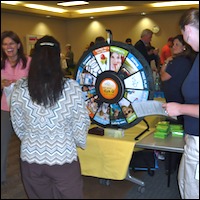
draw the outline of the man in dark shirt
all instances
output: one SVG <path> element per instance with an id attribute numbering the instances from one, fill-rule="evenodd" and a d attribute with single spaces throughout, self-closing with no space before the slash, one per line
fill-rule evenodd
<path id="1" fill-rule="evenodd" d="M 149 64 L 150 65 L 151 60 L 154 60 L 155 59 L 155 55 L 158 55 L 158 49 L 156 49 L 154 50 L 152 55 L 149 55 L 147 50 L 147 46 L 149 46 L 153 35 L 153 32 L 149 29 L 144 29 L 141 34 L 141 37 L 139 41 L 137 41 L 134 47 L 141 53 Z"/>

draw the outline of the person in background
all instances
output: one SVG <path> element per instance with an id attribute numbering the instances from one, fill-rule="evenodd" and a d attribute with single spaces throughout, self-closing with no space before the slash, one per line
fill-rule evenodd
<path id="1" fill-rule="evenodd" d="M 62 71 L 60 60 L 60 43 L 52 36 L 45 35 L 36 42 L 35 47 L 35 51 L 31 61 L 30 70 L 27 78 L 20 79 L 16 84 L 11 99 L 11 121 L 16 134 L 21 141 L 21 150 L 20 154 L 21 164 L 21 171 L 23 183 L 29 199 L 83 199 L 83 183 L 77 151 L 77 147 L 86 148 L 86 142 L 87 134 L 90 124 L 89 114 L 84 101 L 80 85 L 75 80 L 71 79 L 65 78 Z"/>
<path id="2" fill-rule="evenodd" d="M 154 55 L 154 53 L 155 47 L 150 45 L 149 45 L 145 48 L 147 48 L 148 55 L 151 56 L 152 56 L 152 61 L 151 59 L 150 65 L 152 72 L 154 81 L 155 89 L 156 91 L 160 91 L 160 77 L 159 73 L 160 69 L 160 60 L 159 55 Z M 161 155 L 158 156 L 161 157 Z"/>
<path id="3" fill-rule="evenodd" d="M 67 69 L 68 68 L 65 56 L 63 53 L 60 53 L 61 65 L 62 69 L 64 73 L 64 75 L 66 75 Z"/>
<path id="4" fill-rule="evenodd" d="M 95 43 L 92 41 L 90 43 L 86 48 L 86 50 L 87 50 L 93 46 L 94 46 Z"/>
<path id="5" fill-rule="evenodd" d="M 125 41 L 126 44 L 131 45 L 132 45 L 132 39 L 131 38 L 127 38 Z"/>
<path id="6" fill-rule="evenodd" d="M 165 62 L 161 69 L 161 77 L 164 95 L 166 100 L 166 102 L 173 102 L 184 103 L 184 98 L 182 94 L 181 89 L 182 85 L 190 70 L 196 54 L 188 44 L 184 41 L 183 36 L 184 35 L 179 34 L 173 38 L 173 48 L 172 46 L 173 53 L 173 57 L 169 57 Z M 171 173 L 173 173 L 179 165 L 181 157 L 181 153 L 170 153 L 166 152 L 165 155 L 166 172 L 168 175 L 170 169 Z M 177 121 L 168 119 L 168 120 L 171 124 L 178 124 L 183 125 L 184 128 L 183 116 L 182 115 L 177 117 Z M 171 156 L 171 162 L 169 167 L 169 165 L 169 156 Z"/>
<path id="7" fill-rule="evenodd" d="M 66 50 L 65 59 L 66 57 L 67 68 L 67 72 L 69 72 L 71 74 L 73 71 L 75 66 L 74 61 L 74 54 L 72 50 L 71 44 L 66 44 L 65 46 Z"/>
<path id="8" fill-rule="evenodd" d="M 92 47 L 95 43 L 92 41 L 91 41 L 88 48 Z"/>
<path id="9" fill-rule="evenodd" d="M 162 66 L 165 62 L 165 61 L 167 58 L 172 56 L 171 47 L 172 49 L 173 43 L 173 37 L 169 37 L 167 42 L 168 43 L 164 45 L 161 50 L 160 57 L 160 62 Z"/>
<path id="10" fill-rule="evenodd" d="M 1 184 L 5 182 L 6 182 L 7 155 L 8 151 L 8 147 L 11 136 L 13 132 L 12 125 L 10 119 L 10 110 L 9 105 L 7 101 L 4 89 L 8 89 L 11 85 L 11 84 L 16 82 L 16 80 L 17 80 L 28 75 L 29 67 L 31 59 L 31 57 L 25 55 L 22 43 L 19 37 L 15 32 L 11 31 L 5 31 L 1 33 L 1 53 L 2 51 L 1 58 L 1 88 L 2 92 L 1 103 Z"/>
<path id="11" fill-rule="evenodd" d="M 99 36 L 95 38 L 95 40 L 94 44 L 101 43 L 102 42 L 106 42 L 106 40 L 103 36 Z"/>
<path id="12" fill-rule="evenodd" d="M 153 34 L 153 32 L 149 29 L 144 29 L 141 34 L 141 36 L 140 40 L 137 41 L 134 46 L 144 57 L 148 64 L 150 65 L 151 60 L 155 59 L 155 56 L 158 55 L 159 50 L 156 47 L 154 50 L 152 55 L 149 55 L 147 49 L 147 45 L 148 47 L 151 43 L 151 41 Z"/>
<path id="13" fill-rule="evenodd" d="M 32 57 L 32 56 L 34 52 L 34 48 L 31 48 L 29 56 Z"/>
<path id="14" fill-rule="evenodd" d="M 84 52 L 85 52 L 93 46 L 94 46 L 95 43 L 92 41 L 91 40 L 90 44 L 87 45 Z"/>
<path id="15" fill-rule="evenodd" d="M 160 72 L 160 62 L 159 49 L 151 45 L 151 43 L 149 43 L 146 47 L 149 55 L 150 57 L 150 63 L 151 65 L 153 61 L 154 63 L 154 64 L 156 68 L 157 72 Z M 149 51 L 150 48 L 150 53 Z"/>
<path id="16" fill-rule="evenodd" d="M 179 166 L 178 179 L 179 188 L 182 199 L 199 199 L 199 8 L 191 8 L 184 12 L 180 19 L 179 24 L 185 42 L 188 43 L 192 47 L 194 51 L 198 52 L 194 62 L 192 68 L 183 83 L 182 88 L 182 92 L 184 99 L 184 103 L 171 102 L 162 104 L 166 112 L 169 116 L 177 116 L 184 115 L 184 127 L 185 135 L 184 137 L 185 141 L 184 152 L 182 156 L 181 161 Z"/>
<path id="17" fill-rule="evenodd" d="M 157 73 L 159 71 L 159 67 L 158 62 L 156 56 L 155 58 L 151 60 L 150 65 L 153 72 Z M 149 46 L 145 47 L 147 48 L 148 55 L 150 56 L 154 56 L 154 52 L 155 48 L 154 46 Z"/>

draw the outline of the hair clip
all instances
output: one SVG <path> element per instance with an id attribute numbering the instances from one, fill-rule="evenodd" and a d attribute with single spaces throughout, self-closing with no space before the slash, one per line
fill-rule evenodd
<path id="1" fill-rule="evenodd" d="M 56 44 L 49 42 L 44 42 L 40 43 L 40 46 L 54 46 Z"/>

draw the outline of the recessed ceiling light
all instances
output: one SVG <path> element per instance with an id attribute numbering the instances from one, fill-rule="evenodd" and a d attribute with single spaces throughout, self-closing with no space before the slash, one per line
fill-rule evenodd
<path id="1" fill-rule="evenodd" d="M 144 16 L 147 14 L 144 12 L 142 12 L 141 15 Z"/>
<path id="2" fill-rule="evenodd" d="M 88 2 L 84 1 L 71 1 L 67 2 L 57 3 L 57 5 L 64 6 L 72 6 L 83 5 L 90 4 Z"/>
<path id="3" fill-rule="evenodd" d="M 68 11 L 63 9 L 52 7 L 42 5 L 34 4 L 24 4 L 25 7 L 36 9 L 47 11 L 51 12 L 62 13 L 66 12 Z"/>
<path id="4" fill-rule="evenodd" d="M 81 14 L 91 13 L 102 12 L 115 11 L 124 10 L 128 8 L 125 6 L 113 6 L 111 7 L 105 7 L 97 8 L 89 9 L 85 9 L 77 10 L 77 12 Z"/>
<path id="5" fill-rule="evenodd" d="M 1 1 L 2 4 L 6 4 L 15 5 L 22 3 L 19 1 Z"/>
<path id="6" fill-rule="evenodd" d="M 199 1 L 169 1 L 171 2 L 166 2 L 154 3 L 150 4 L 154 7 L 162 7 L 175 6 L 186 5 L 190 5 L 199 4 Z"/>

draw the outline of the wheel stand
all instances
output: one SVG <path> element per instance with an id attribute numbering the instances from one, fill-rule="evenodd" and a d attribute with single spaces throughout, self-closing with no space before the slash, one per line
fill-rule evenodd
<path id="1" fill-rule="evenodd" d="M 130 168 L 129 170 L 128 168 L 127 173 L 125 180 L 127 180 L 131 182 L 139 185 L 138 190 L 138 192 L 143 193 L 145 190 L 145 183 L 141 180 L 134 177 L 130 174 Z M 149 126 L 148 122 L 144 119 L 143 120 L 145 123 L 147 127 L 144 131 L 142 131 L 139 135 L 135 137 L 135 140 L 139 140 L 139 137 L 145 133 L 147 131 L 149 131 Z M 108 186 L 110 185 L 110 180 L 108 179 L 101 179 L 99 180 L 100 184 Z"/>

